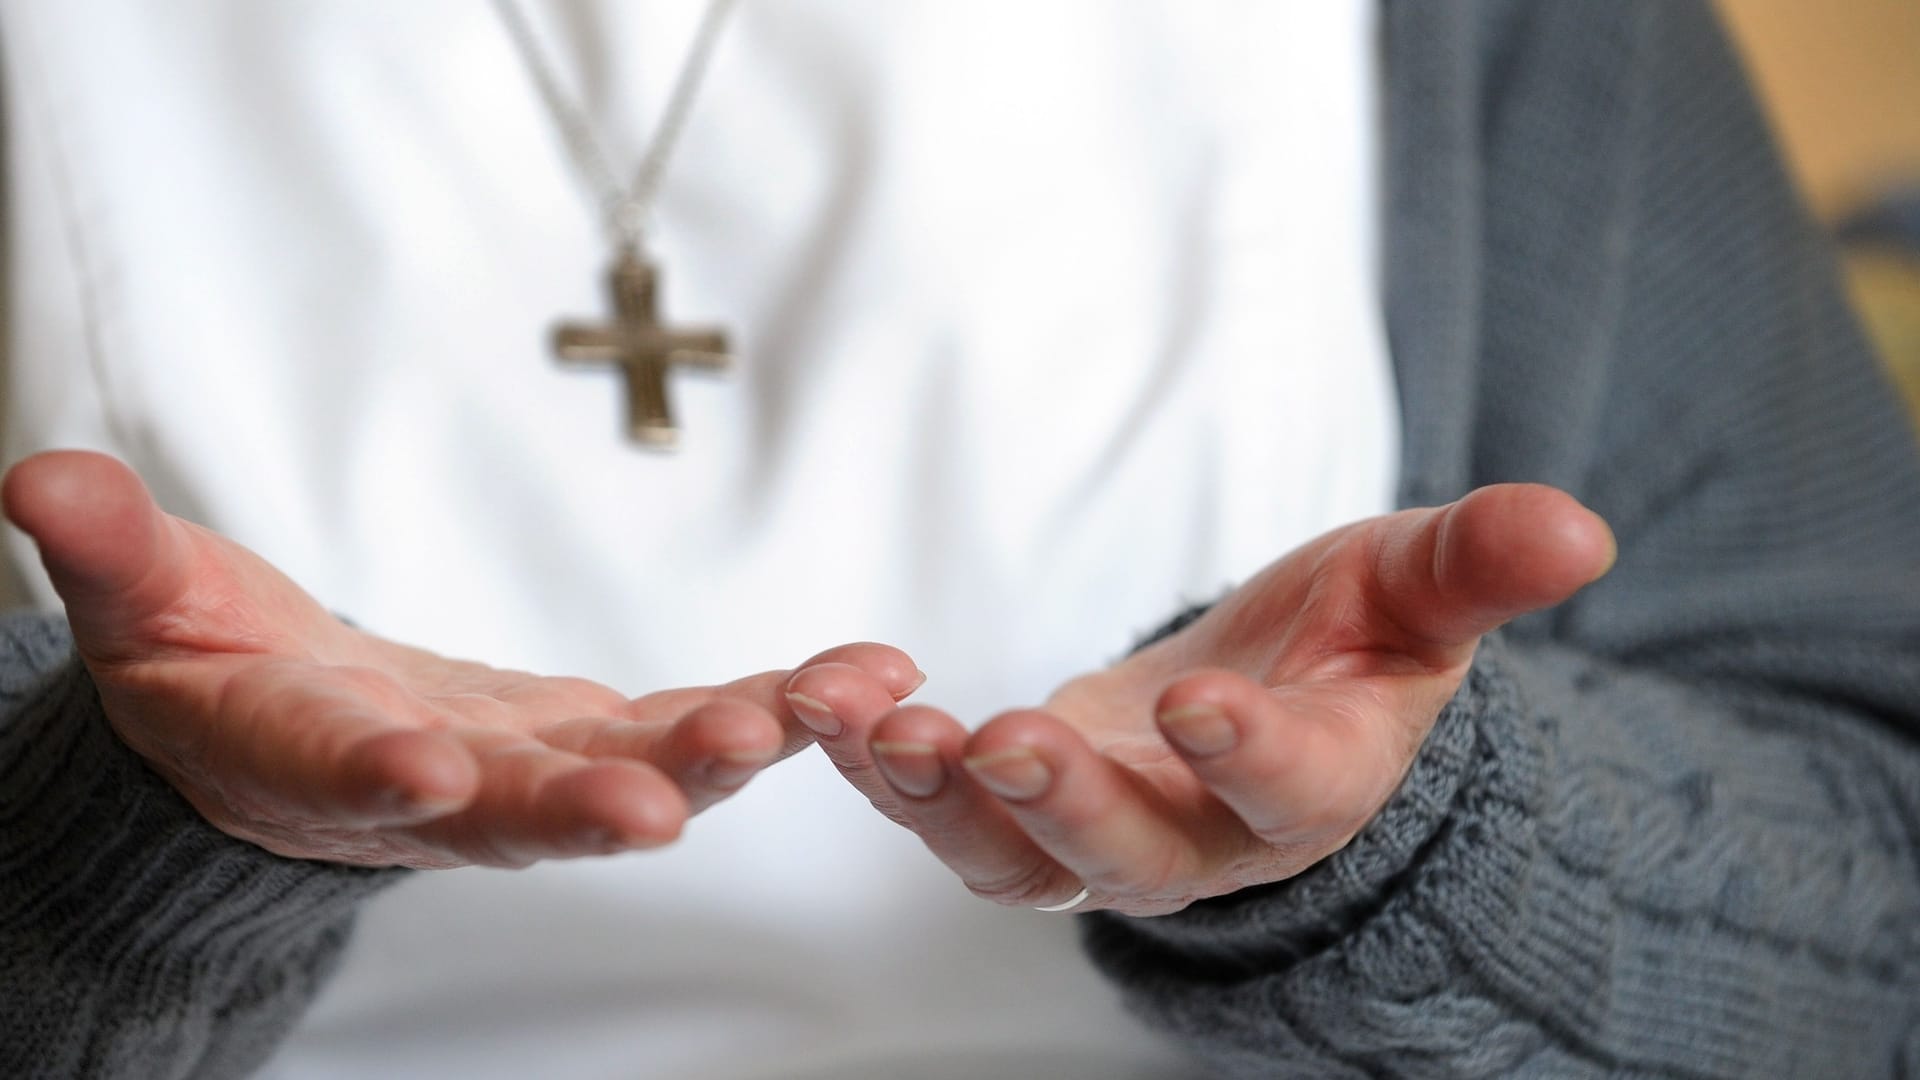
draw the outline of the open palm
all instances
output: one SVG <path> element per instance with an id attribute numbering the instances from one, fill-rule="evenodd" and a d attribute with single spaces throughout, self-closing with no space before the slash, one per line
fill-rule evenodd
<path id="1" fill-rule="evenodd" d="M 1502 485 L 1478 491 L 1449 506 L 1388 515 L 1336 530 L 1282 558 L 1184 628 L 1108 669 L 1067 681 L 1042 707 L 1004 712 L 972 734 L 938 708 L 896 707 L 881 684 L 851 666 L 826 664 L 799 675 L 789 688 L 801 717 L 829 734 L 820 742 L 846 776 L 893 819 L 912 829 L 977 893 L 1005 904 L 1050 905 L 1073 899 L 1132 914 L 1168 913 L 1200 899 L 1292 876 L 1345 845 L 1383 806 L 1401 781 L 1438 714 L 1462 683 L 1480 637 L 1520 614 L 1560 602 L 1611 566 L 1614 542 L 1604 523 L 1562 492 L 1534 485 Z"/>
<path id="2" fill-rule="evenodd" d="M 342 623 L 266 562 L 228 539 L 160 512 L 138 479 L 117 461 L 93 453 L 57 452 L 31 458 L 12 469 L 1 492 L 8 517 L 36 540 L 115 732 L 221 830 L 285 855 L 370 865 L 523 865 L 541 859 L 655 846 L 675 839 L 688 816 L 739 788 L 761 769 L 806 743 L 782 694 L 794 671 L 768 671 L 722 685 L 667 690 L 633 699 L 594 682 L 498 670 L 387 641 Z M 816 656 L 904 697 L 921 679 L 912 662 L 896 649 L 854 643 Z"/>

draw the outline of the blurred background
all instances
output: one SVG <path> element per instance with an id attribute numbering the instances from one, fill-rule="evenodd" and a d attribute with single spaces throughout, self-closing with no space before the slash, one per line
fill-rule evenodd
<path id="1" fill-rule="evenodd" d="M 1839 242 L 1853 298 L 1916 416 L 1920 419 L 1920 0 L 1847 0 L 1820 4 L 1803 0 L 1718 0 L 1721 11 L 1770 111 L 1793 170 L 1810 206 Z"/>

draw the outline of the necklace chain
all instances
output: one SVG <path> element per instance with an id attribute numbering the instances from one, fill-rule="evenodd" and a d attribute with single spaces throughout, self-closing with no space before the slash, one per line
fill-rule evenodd
<path id="1" fill-rule="evenodd" d="M 541 49 L 517 0 L 492 0 L 499 17 L 512 40 L 581 177 L 591 186 L 611 242 L 624 256 L 637 257 L 643 252 L 647 221 L 669 159 L 684 126 L 734 0 L 708 0 L 657 127 L 643 151 L 631 185 L 623 185 L 584 107 L 561 88 L 554 68 Z"/>

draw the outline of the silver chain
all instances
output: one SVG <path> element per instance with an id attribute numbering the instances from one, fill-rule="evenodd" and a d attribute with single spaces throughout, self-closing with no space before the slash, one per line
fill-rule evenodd
<path id="1" fill-rule="evenodd" d="M 549 59 L 543 55 L 517 0 L 493 0 L 495 9 L 515 45 L 582 178 L 591 186 L 612 243 L 626 255 L 638 256 L 644 249 L 646 222 L 673 149 L 684 126 L 728 14 L 736 0 L 708 0 L 656 130 L 646 146 L 631 185 L 622 185 L 600 138 L 581 104 L 563 92 Z"/>

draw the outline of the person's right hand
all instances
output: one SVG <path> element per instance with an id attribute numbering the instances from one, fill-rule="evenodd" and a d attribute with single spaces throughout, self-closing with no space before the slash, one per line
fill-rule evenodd
<path id="1" fill-rule="evenodd" d="M 85 452 L 51 452 L 26 459 L 9 472 L 0 493 L 7 517 L 35 539 L 114 730 L 217 828 L 282 855 L 372 866 L 524 865 L 538 860 L 658 846 L 674 839 L 689 815 L 717 801 L 807 741 L 783 694 L 794 671 L 770 671 L 720 686 L 666 690 L 633 700 L 594 682 L 497 670 L 386 641 L 342 623 L 268 563 L 230 540 L 161 512 L 133 472 L 109 457 Z M 904 698 L 923 678 L 905 653 L 864 642 L 832 649 L 807 663 L 853 664 Z"/>

